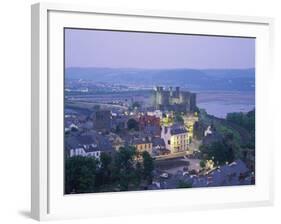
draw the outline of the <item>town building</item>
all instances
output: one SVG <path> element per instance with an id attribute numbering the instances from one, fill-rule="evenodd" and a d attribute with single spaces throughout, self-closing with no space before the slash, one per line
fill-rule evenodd
<path id="1" fill-rule="evenodd" d="M 142 152 L 146 151 L 150 154 L 152 154 L 152 141 L 148 138 L 139 138 L 141 139 L 137 139 L 133 140 L 133 144 L 136 148 L 137 152 L 141 153 Z"/>
<path id="2" fill-rule="evenodd" d="M 195 187 L 199 187 L 220 186 L 224 186 L 245 185 L 250 185 L 252 180 L 250 173 L 249 175 L 249 170 L 246 165 L 242 160 L 237 160 L 233 162 L 216 168 L 209 172 L 208 174 L 201 177 L 194 178 L 192 181 L 193 181 L 192 186 Z"/>
<path id="3" fill-rule="evenodd" d="M 111 114 L 110 110 L 96 110 L 92 115 L 93 125 L 94 129 L 99 131 L 110 130 L 111 128 Z"/>
<path id="4" fill-rule="evenodd" d="M 189 150 L 188 149 L 188 145 L 190 142 L 190 140 L 187 129 L 183 126 L 179 125 L 173 125 L 168 127 L 164 126 L 162 127 L 161 138 L 163 138 L 167 149 L 171 151 L 171 153 L 175 153 L 185 151 Z"/>
<path id="5" fill-rule="evenodd" d="M 146 134 L 153 136 L 160 136 L 161 132 L 160 122 L 160 118 L 159 118 L 155 116 L 151 116 L 146 114 L 147 115 L 140 116 L 138 120 L 139 127 L 140 131 L 142 131 Z"/>
<path id="6" fill-rule="evenodd" d="M 171 152 L 167 149 L 166 148 L 166 147 L 164 139 L 163 139 L 159 137 L 155 137 L 157 138 L 153 138 L 152 143 L 153 151 L 158 155 L 163 155 L 168 154 Z"/>
<path id="7" fill-rule="evenodd" d="M 210 124 L 204 132 L 204 135 L 205 137 L 212 134 L 213 133 L 211 129 L 211 128 Z"/>
<path id="8" fill-rule="evenodd" d="M 159 126 L 160 128 L 160 118 L 156 117 L 157 116 L 144 115 L 142 116 L 140 116 L 138 121 L 139 123 L 139 125 L 140 129 L 144 129 L 145 126 L 150 126 L 148 125 L 155 126 Z"/>
<path id="9" fill-rule="evenodd" d="M 124 115 L 125 116 L 117 115 L 112 117 L 112 121 L 111 125 L 112 129 L 116 131 L 117 132 L 123 131 L 123 130 L 127 129 L 128 116 Z"/>
<path id="10" fill-rule="evenodd" d="M 193 113 L 191 114 L 186 115 L 182 116 L 183 120 L 184 120 L 184 124 L 187 129 L 189 133 L 191 138 L 193 138 L 193 136 L 194 124 L 199 121 L 198 114 L 196 111 L 193 115 Z"/>
<path id="11" fill-rule="evenodd" d="M 100 159 L 101 151 L 96 147 L 89 146 L 91 147 L 87 148 L 80 147 L 76 148 L 72 148 L 70 151 L 70 157 L 77 156 L 90 157 L 94 157 L 99 160 Z"/>
<path id="12" fill-rule="evenodd" d="M 82 156 L 87 157 L 85 156 L 94 157 L 97 159 L 101 159 L 100 158 L 101 153 L 106 153 L 111 154 L 115 151 L 111 144 L 109 140 L 104 136 L 97 134 L 90 134 L 92 135 L 87 135 L 71 136 L 65 139 L 65 146 L 67 154 L 69 157 L 78 156 Z"/>
<path id="13" fill-rule="evenodd" d="M 125 142 L 121 137 L 114 133 L 109 133 L 108 138 L 108 139 L 112 145 L 113 148 L 117 151 L 122 147 L 124 147 L 125 143 Z"/>
<path id="14" fill-rule="evenodd" d="M 163 112 L 160 110 L 155 110 L 153 111 L 149 111 L 148 110 L 147 115 L 152 116 L 156 116 L 158 118 L 162 119 L 163 115 Z"/>
<path id="15" fill-rule="evenodd" d="M 223 137 L 220 133 L 213 128 L 211 127 L 213 126 L 207 126 L 207 127 L 204 132 L 204 135 L 202 143 L 205 145 L 210 145 L 215 142 L 219 142 L 222 141 Z"/>

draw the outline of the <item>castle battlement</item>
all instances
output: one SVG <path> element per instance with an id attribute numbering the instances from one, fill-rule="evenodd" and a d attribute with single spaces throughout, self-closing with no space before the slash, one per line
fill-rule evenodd
<path id="1" fill-rule="evenodd" d="M 170 87 L 166 89 L 165 88 L 161 86 L 157 86 L 154 91 L 154 105 L 156 109 L 167 110 L 172 110 L 180 112 L 194 112 L 196 109 L 196 94 L 188 91 L 182 91 L 181 92 L 180 87 Z"/>

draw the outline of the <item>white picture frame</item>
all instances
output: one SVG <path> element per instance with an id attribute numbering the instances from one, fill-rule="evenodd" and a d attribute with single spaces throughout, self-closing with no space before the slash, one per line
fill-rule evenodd
<path id="1" fill-rule="evenodd" d="M 241 16 L 207 14 L 199 13 L 140 10 L 104 9 L 88 6 L 83 6 L 45 3 L 39 3 L 31 6 L 32 22 L 32 121 L 31 178 L 31 213 L 33 218 L 39 220 L 125 215 L 130 214 L 175 212 L 193 209 L 201 209 L 271 205 L 273 201 L 273 148 L 270 138 L 270 134 L 263 130 L 270 129 L 271 121 L 270 110 L 267 106 L 272 74 L 273 26 L 273 19 L 268 18 Z M 62 135 L 63 75 L 63 37 L 62 27 L 97 28 L 149 31 L 176 32 L 219 35 L 248 36 L 257 38 L 256 65 L 256 103 L 257 107 L 256 124 L 256 141 L 257 149 L 256 158 L 257 180 L 255 186 L 245 186 L 175 190 L 163 191 L 108 193 L 73 195 L 63 195 L 63 160 Z"/>

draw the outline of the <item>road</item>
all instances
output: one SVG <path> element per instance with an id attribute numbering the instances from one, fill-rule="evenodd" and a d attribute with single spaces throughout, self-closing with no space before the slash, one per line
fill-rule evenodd
<path id="1" fill-rule="evenodd" d="M 182 157 L 183 157 L 188 153 L 185 151 L 183 152 L 173 153 L 166 155 L 156 156 L 155 159 L 158 160 L 164 160 L 177 158 Z"/>

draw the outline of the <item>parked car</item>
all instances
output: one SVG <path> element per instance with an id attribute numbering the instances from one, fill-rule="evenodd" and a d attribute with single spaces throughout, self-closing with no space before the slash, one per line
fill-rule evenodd
<path id="1" fill-rule="evenodd" d="M 169 176 L 169 174 L 167 173 L 163 173 L 159 176 L 162 178 L 163 178 L 167 179 Z"/>

